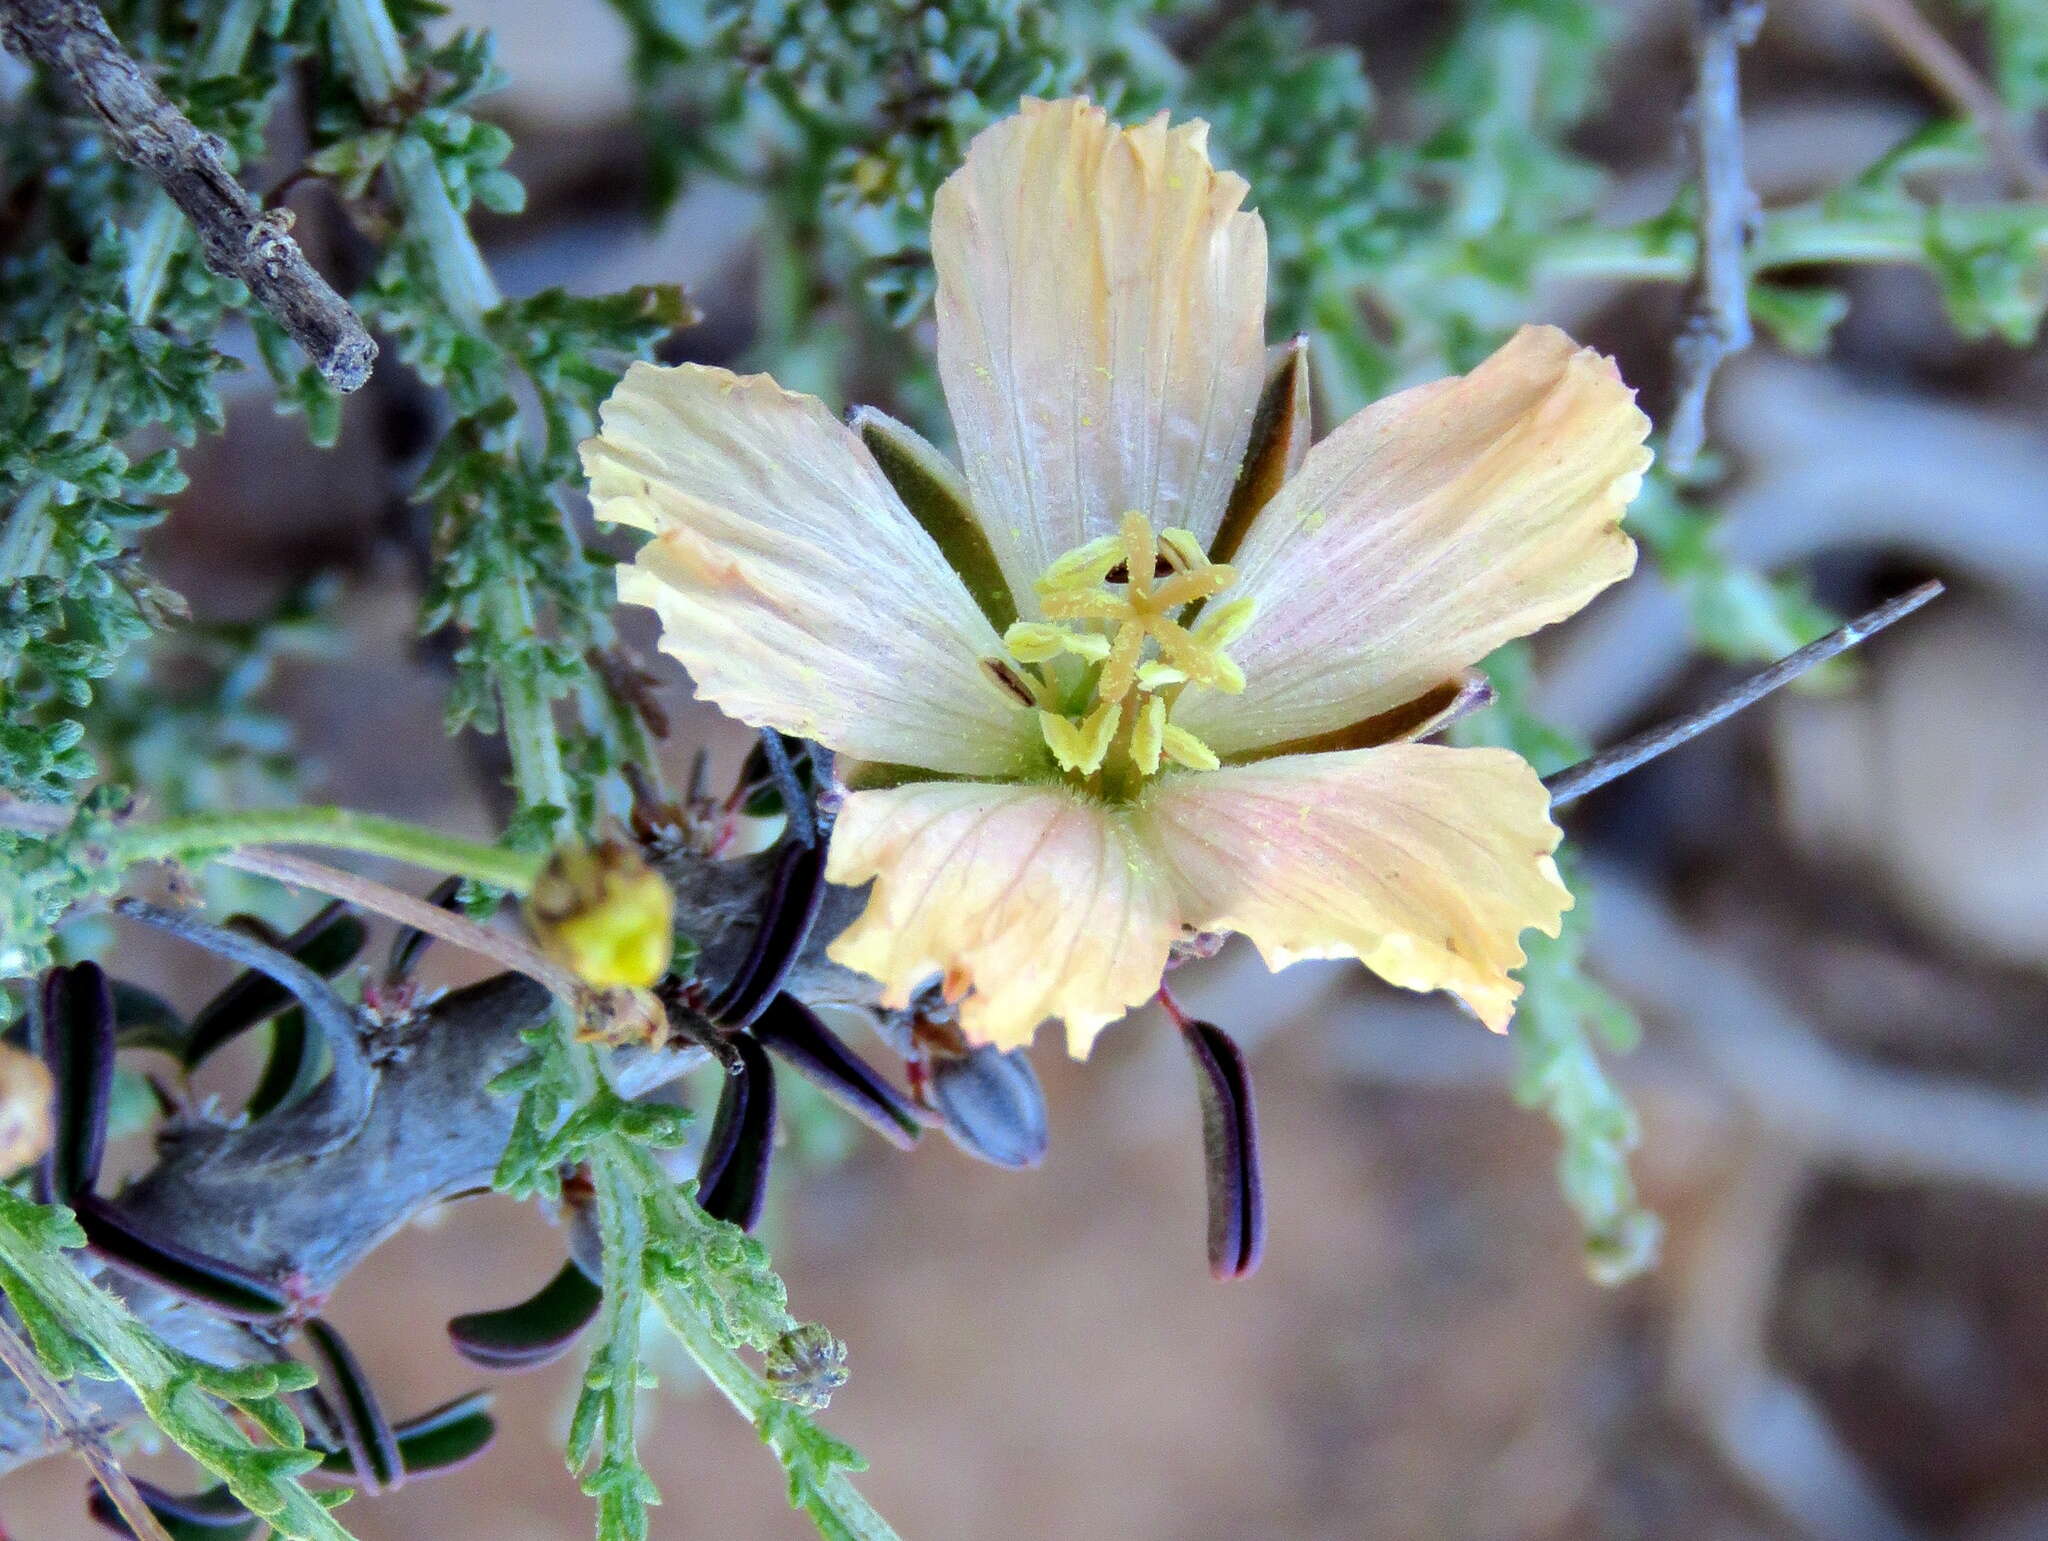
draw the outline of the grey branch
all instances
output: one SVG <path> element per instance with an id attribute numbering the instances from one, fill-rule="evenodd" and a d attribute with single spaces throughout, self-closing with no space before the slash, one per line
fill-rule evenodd
<path id="1" fill-rule="evenodd" d="M 1681 475 L 1691 468 L 1705 442 L 1705 405 L 1713 375 L 1723 360 L 1749 346 L 1752 334 L 1748 303 L 1747 247 L 1758 207 L 1744 170 L 1738 52 L 1754 38 L 1763 20 L 1762 0 L 1695 0 L 1694 56 L 1696 84 L 1688 115 L 1697 173 L 1699 256 L 1688 312 L 1673 346 L 1674 392 L 1666 443 L 1666 462 Z"/>
<path id="2" fill-rule="evenodd" d="M 528 1051 L 519 1036 L 550 1009 L 550 994 L 531 979 L 506 973 L 425 1006 L 381 1057 L 366 1113 L 349 1138 L 335 1144 L 333 1108 L 320 1092 L 241 1128 L 186 1118 L 160 1138 L 160 1162 L 114 1200 L 139 1228 L 289 1285 L 310 1298 L 326 1294 L 375 1247 L 414 1217 L 457 1195 L 487 1188 L 511 1131 L 516 1100 L 486 1091 L 489 1082 Z M 703 977 L 722 979 L 741 963 L 766 900 L 774 869 L 773 854 L 728 863 L 672 856 L 662 866 L 678 897 L 677 925 L 700 942 Z M 280 1349 L 259 1330 L 234 1324 L 153 1286 L 110 1272 L 105 1278 L 159 1334 L 186 1350 L 225 1364 L 275 1360 Z M 850 921 L 864 894 L 833 887 L 810 949 L 790 976 L 788 987 L 813 1003 L 872 1004 L 874 986 L 823 958 L 823 942 Z M 0 1474 L 63 1447 L 22 1382 L 0 1377 Z M 623 1094 L 642 1095 L 703 1062 L 702 1049 L 616 1050 L 607 1069 Z M 74 1387 L 105 1428 L 120 1427 L 142 1415 L 120 1386 L 92 1383 Z"/>
<path id="3" fill-rule="evenodd" d="M 1546 778 L 1554 808 L 1568 803 L 1679 746 L 1834 657 L 1854 647 L 1935 598 L 1946 586 L 1932 579 L 1883 604 L 1730 687 L 1694 711 L 1654 727 Z"/>
<path id="4" fill-rule="evenodd" d="M 224 145 L 186 119 L 120 46 L 91 0 L 0 0 L 0 33 L 12 49 L 64 78 L 108 128 L 117 154 L 153 176 L 198 231 L 207 265 L 217 273 L 240 281 L 304 351 L 331 386 L 347 393 L 368 381 L 378 348 L 354 312 L 313 268 L 290 235 L 290 211 L 263 211 L 230 172 L 223 157 Z"/>

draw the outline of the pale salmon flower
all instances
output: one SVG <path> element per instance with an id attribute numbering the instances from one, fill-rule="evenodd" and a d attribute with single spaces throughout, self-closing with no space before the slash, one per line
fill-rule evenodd
<path id="1" fill-rule="evenodd" d="M 1210 167 L 1203 122 L 1118 127 L 1085 101 L 1031 102 L 978 136 L 934 206 L 938 359 L 965 473 L 889 419 L 863 411 L 847 427 L 815 399 L 713 367 L 632 367 L 583 454 L 598 516 L 652 532 L 618 591 L 660 615 L 663 646 L 730 715 L 837 750 L 851 790 L 831 841 L 829 879 L 872 888 L 863 915 L 830 945 L 833 958 L 880 981 L 892 1006 L 939 979 L 973 1040 L 1014 1047 L 1057 1018 L 1080 1056 L 1101 1028 L 1155 993 L 1175 940 L 1193 932 L 1242 932 L 1275 970 L 1303 958 L 1356 958 L 1397 986 L 1453 992 L 1496 1031 L 1511 1018 L 1524 928 L 1554 932 L 1570 900 L 1551 855 L 1559 839 L 1539 778 L 1511 752 L 1420 744 L 1470 692 L 1470 667 L 1499 645 L 1568 616 L 1632 569 L 1635 549 L 1618 524 L 1648 465 L 1647 423 L 1611 362 L 1549 328 L 1526 328 L 1472 372 L 1385 398 L 1308 447 L 1301 349 L 1287 350 L 1267 383 L 1265 231 L 1240 177 Z"/>

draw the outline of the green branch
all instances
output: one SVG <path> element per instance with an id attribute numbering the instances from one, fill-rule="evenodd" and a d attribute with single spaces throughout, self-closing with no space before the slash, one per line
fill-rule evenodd
<path id="1" fill-rule="evenodd" d="M 898 1541 L 897 1533 L 854 1486 L 848 1473 L 859 1468 L 843 1460 L 820 1459 L 820 1442 L 827 1438 L 722 1338 L 711 1318 L 680 1290 L 670 1285 L 656 1290 L 653 1299 L 663 1319 L 717 1389 L 755 1428 L 789 1473 L 792 1504 L 807 1513 L 824 1541 Z"/>
<path id="2" fill-rule="evenodd" d="M 2035 201 L 1956 206 L 1929 206 L 1848 212 L 1817 203 L 1766 212 L 1748 249 L 1751 273 L 1814 265 L 1926 264 L 1934 240 L 1955 248 L 1987 247 L 2019 241 L 2048 258 L 2048 205 Z M 1693 275 L 1697 249 L 1694 231 L 1664 216 L 1616 228 L 1581 223 L 1546 234 L 1535 257 L 1540 276 L 1685 281 Z"/>
<path id="3" fill-rule="evenodd" d="M 383 856 L 442 873 L 461 876 L 518 894 L 528 892 L 545 858 L 453 836 L 396 820 L 327 805 L 192 815 L 154 823 L 121 826 L 104 848 L 106 867 L 116 872 L 143 861 L 198 861 L 225 851 L 260 845 L 297 845 Z M 0 826 L 52 834 L 70 822 L 69 811 L 42 805 L 0 802 Z"/>
<path id="4" fill-rule="evenodd" d="M 110 1293 L 82 1276 L 65 1254 L 86 1241 L 68 1210 L 37 1205 L 0 1187 L 0 1282 L 46 1366 L 57 1379 L 119 1380 L 131 1389 L 157 1427 L 289 1541 L 352 1541 L 349 1533 L 328 1513 L 327 1497 L 337 1501 L 346 1494 L 314 1496 L 297 1479 L 321 1464 L 322 1455 L 305 1447 L 303 1429 L 283 1398 L 314 1383 L 313 1373 L 290 1361 L 229 1369 L 197 1360 L 164 1343 Z M 230 1408 L 263 1429 L 273 1443 L 259 1444 L 246 1433 Z"/>

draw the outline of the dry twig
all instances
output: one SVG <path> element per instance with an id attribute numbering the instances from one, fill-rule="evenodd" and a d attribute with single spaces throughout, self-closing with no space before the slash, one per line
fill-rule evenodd
<path id="1" fill-rule="evenodd" d="M 1877 607 L 1732 686 L 1690 713 L 1652 728 L 1546 778 L 1554 807 L 1564 805 L 1668 752 L 1915 611 L 1944 591 L 1944 583 L 1931 579 Z"/>
<path id="2" fill-rule="evenodd" d="M 1960 51 L 1923 16 L 1911 0 L 1850 0 L 1850 4 L 1881 34 L 1895 53 L 1936 93 L 1973 122 L 2015 186 L 2034 196 L 2048 195 L 2048 168 L 2030 147 L 2012 112 Z"/>
<path id="3" fill-rule="evenodd" d="M 0 0 L 0 32 L 12 49 L 66 79 L 107 128 L 117 154 L 153 176 L 196 228 L 208 266 L 223 276 L 239 280 L 306 353 L 330 385 L 343 392 L 355 391 L 367 381 L 378 349 L 356 314 L 310 264 L 290 234 L 290 211 L 264 211 L 231 174 L 223 158 L 224 144 L 186 119 L 120 46 L 91 0 Z"/>
<path id="4" fill-rule="evenodd" d="M 1758 208 L 1744 170 L 1738 52 L 1753 40 L 1763 20 L 1762 0 L 1696 0 L 1694 35 L 1695 85 L 1689 116 L 1698 180 L 1699 260 L 1687 313 L 1673 346 L 1675 384 L 1664 458 L 1673 471 L 1682 475 L 1691 468 L 1705 442 L 1705 401 L 1716 369 L 1724 359 L 1748 347 L 1752 334 L 1748 305 L 1747 246 Z"/>
<path id="5" fill-rule="evenodd" d="M 76 1449 L 127 1525 L 140 1541 L 173 1541 L 104 1440 L 95 1417 L 79 1406 L 67 1390 L 44 1370 L 34 1350 L 5 1319 L 0 1319 L 0 1361 L 18 1380 L 49 1421 L 52 1435 Z"/>

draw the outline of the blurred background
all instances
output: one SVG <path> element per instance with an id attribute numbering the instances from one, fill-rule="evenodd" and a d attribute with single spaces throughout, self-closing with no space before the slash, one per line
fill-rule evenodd
<path id="1" fill-rule="evenodd" d="M 1930 575 L 1952 590 L 1817 689 L 1779 699 L 1590 799 L 1567 820 L 1596 886 L 1592 971 L 1643 1016 L 1643 1043 L 1608 1068 L 1643 1120 L 1634 1174 L 1665 1232 L 1658 1267 L 1617 1289 L 1592 1282 L 1556 1175 L 1557 1133 L 1510 1097 L 1510 1049 L 1446 1006 L 1378 987 L 1355 967 L 1307 964 L 1275 979 L 1238 947 L 1182 975 L 1184 999 L 1246 1043 L 1258 1087 L 1272 1230 L 1263 1271 L 1230 1287 L 1206 1277 L 1196 1101 L 1186 1057 L 1163 1019 L 1139 1012 L 1080 1066 L 1040 1049 L 1054 1142 L 1042 1171 L 999 1173 L 934 1138 L 905 1156 L 820 1108 L 792 1119 L 766 1232 L 797 1309 L 848 1340 L 854 1377 L 827 1419 L 874 1463 L 863 1488 L 908 1538 L 1460 1538 L 2048 1538 L 2048 398 L 2048 352 L 1959 336 L 1926 272 L 1880 266 L 1834 275 L 1852 301 L 1825 357 L 1797 358 L 1766 341 L 1722 371 L 1709 421 L 1724 464 L 1722 546 L 1848 613 Z M 446 659 L 416 637 L 424 529 L 388 470 L 425 432 L 402 374 L 391 370 L 349 407 L 339 448 L 316 454 L 251 383 L 147 552 L 202 622 L 239 622 L 303 602 L 313 615 L 252 700 L 297 736 L 310 795 L 488 837 L 505 811 L 492 744 L 442 735 Z M 479 225 L 508 292 L 682 280 L 706 317 L 663 356 L 758 364 L 759 206 L 744 188 L 706 184 L 650 226 L 625 27 L 600 0 L 464 0 L 450 22 L 493 27 L 513 84 L 484 110 L 513 131 L 528 212 Z M 1838 187 L 1942 108 L 1875 0 L 1777 0 L 1744 68 L 1750 175 L 1768 205 Z M 447 1316 L 524 1297 L 558 1267 L 564 1240 L 541 1215 L 496 1197 L 463 1202 L 396 1237 L 340 1289 L 331 1310 L 394 1409 L 425 1407 L 478 1382 L 442 1334 Z M 471 1469 L 347 1511 L 365 1540 L 580 1537 L 591 1519 L 559 1456 L 574 1363 L 499 1383 L 500 1442 Z M 1697 657 L 1684 601 L 1648 570 L 1539 645 L 1539 709 L 1596 744 L 1689 705 L 1738 671 Z M 808 1536 L 748 1430 L 678 1362 L 649 1406 L 646 1461 L 671 1503 L 653 1529 L 677 1540 Z M 1614 3 L 1600 108 L 1574 146 L 1613 173 L 1604 213 L 1619 221 L 1663 208 L 1683 179 L 1684 6 Z M 1677 289 L 1553 278 L 1527 307 L 1608 351 L 1661 412 Z M 1324 3 L 1315 40 L 1362 47 L 1391 124 L 1443 27 L 1435 3 Z M 53 1460 L 0 1487 L 7 1535 L 84 1536 L 81 1468 Z M 748 735 L 692 701 L 678 668 L 659 663 L 672 772 L 709 745 L 719 781 L 737 770 Z M 142 938 L 186 1005 L 226 975 Z"/>

